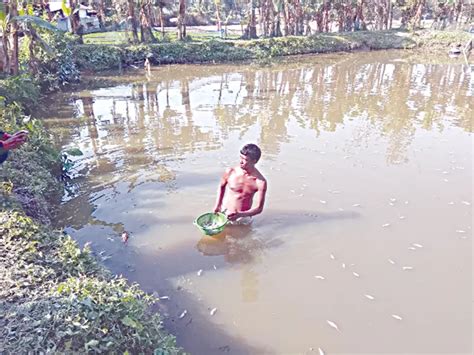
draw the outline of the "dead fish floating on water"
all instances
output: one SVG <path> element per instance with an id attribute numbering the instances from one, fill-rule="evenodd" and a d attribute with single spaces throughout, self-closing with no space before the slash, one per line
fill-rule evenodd
<path id="1" fill-rule="evenodd" d="M 171 298 L 168 296 L 162 296 L 157 298 L 160 300 L 168 300 Z"/>
<path id="2" fill-rule="evenodd" d="M 203 271 L 201 268 L 197 273 L 197 276 L 201 276 Z"/>
<path id="3" fill-rule="evenodd" d="M 355 204 L 353 204 L 352 207 L 360 207 L 361 205 L 357 203 Z"/>
<path id="4" fill-rule="evenodd" d="M 385 223 L 387 224 L 384 224 L 381 226 L 385 228 L 390 226 L 390 223 Z"/>
<path id="5" fill-rule="evenodd" d="M 417 243 L 413 243 L 412 245 L 418 248 L 423 248 L 423 245 Z"/>
<path id="6" fill-rule="evenodd" d="M 393 259 L 388 259 L 388 262 L 392 264 L 393 265 L 397 264 L 394 262 L 396 261 L 391 260 Z"/>
<path id="7" fill-rule="evenodd" d="M 320 200 L 320 203 L 325 204 L 328 202 L 324 200 Z"/>
<path id="8" fill-rule="evenodd" d="M 319 355 L 325 355 L 324 351 L 320 348 L 318 348 Z"/>
<path id="9" fill-rule="evenodd" d="M 392 317 L 398 320 L 402 320 L 402 317 L 398 315 L 394 314 L 392 314 Z"/>
<path id="10" fill-rule="evenodd" d="M 414 247 L 408 247 L 409 250 L 418 250 Z"/>
<path id="11" fill-rule="evenodd" d="M 317 278 L 315 279 L 325 280 L 325 277 L 324 277 L 320 275 L 317 275 L 313 277 Z"/>
<path id="12" fill-rule="evenodd" d="M 367 294 L 363 295 L 370 300 L 375 300 L 375 297 L 371 295 Z"/>
<path id="13" fill-rule="evenodd" d="M 411 266 L 404 266 L 403 265 L 402 270 L 413 270 L 413 267 Z"/>
<path id="14" fill-rule="evenodd" d="M 401 220 L 403 220 L 407 217 L 403 216 L 400 216 L 399 219 Z"/>
<path id="15" fill-rule="evenodd" d="M 330 258 L 333 260 L 335 260 L 335 256 L 332 254 L 330 254 Z"/>
<path id="16" fill-rule="evenodd" d="M 211 317 L 212 316 L 217 312 L 217 308 L 213 308 L 210 312 Z"/>
<path id="17" fill-rule="evenodd" d="M 340 332 L 340 331 L 336 323 L 332 322 L 334 321 L 327 320 L 327 322 L 329 325 L 330 326 L 339 332 Z"/>
<path id="18" fill-rule="evenodd" d="M 185 317 L 187 313 L 187 310 L 184 310 L 179 316 L 178 318 L 181 319 Z"/>
<path id="19" fill-rule="evenodd" d="M 462 230 L 456 230 L 456 234 L 457 233 L 463 234 L 467 232 L 463 230 Z"/>
<path id="20" fill-rule="evenodd" d="M 121 236 L 122 240 L 122 241 L 125 245 L 128 241 L 129 239 L 129 233 L 126 231 L 124 231 Z"/>
<path id="21" fill-rule="evenodd" d="M 358 278 L 361 276 L 357 273 L 355 272 L 351 273 L 356 277 Z"/>
<path id="22" fill-rule="evenodd" d="M 469 206 L 472 204 L 470 202 L 466 201 L 461 201 L 461 203 L 465 204 L 465 205 Z"/>

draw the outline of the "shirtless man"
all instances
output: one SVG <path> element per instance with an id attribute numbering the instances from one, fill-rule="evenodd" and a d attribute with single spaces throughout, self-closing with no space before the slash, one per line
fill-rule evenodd
<path id="1" fill-rule="evenodd" d="M 250 220 L 251 217 L 262 212 L 264 206 L 267 187 L 267 181 L 255 166 L 261 155 L 261 151 L 259 147 L 254 144 L 247 144 L 240 150 L 240 165 L 233 168 L 227 168 L 221 179 L 214 212 L 225 212 L 230 221 L 235 221 Z M 255 195 L 255 203 L 252 202 Z"/>

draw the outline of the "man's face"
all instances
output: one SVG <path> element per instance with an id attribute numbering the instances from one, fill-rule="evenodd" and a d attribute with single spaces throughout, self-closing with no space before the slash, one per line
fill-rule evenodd
<path id="1" fill-rule="evenodd" d="M 242 154 L 240 154 L 240 167 L 245 170 L 247 170 L 255 165 L 255 163 L 253 159 L 249 157 Z"/>

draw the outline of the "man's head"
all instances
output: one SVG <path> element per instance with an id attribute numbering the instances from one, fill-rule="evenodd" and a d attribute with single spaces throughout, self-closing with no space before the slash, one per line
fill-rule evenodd
<path id="1" fill-rule="evenodd" d="M 253 167 L 259 160 L 261 156 L 261 151 L 259 147 L 257 145 L 253 144 L 246 144 L 240 151 L 241 156 L 240 163 L 241 168 L 246 170 L 251 167 Z"/>

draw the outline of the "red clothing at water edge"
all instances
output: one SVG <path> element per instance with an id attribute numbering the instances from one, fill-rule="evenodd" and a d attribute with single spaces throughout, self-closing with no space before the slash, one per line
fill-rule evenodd
<path id="1" fill-rule="evenodd" d="M 244 217 L 251 217 L 262 212 L 263 210 L 267 188 L 267 181 L 255 166 L 261 155 L 261 151 L 259 147 L 254 144 L 247 144 L 240 150 L 240 164 L 235 167 L 226 169 L 221 179 L 214 212 L 225 212 L 231 222 Z M 253 201 L 255 195 L 255 203 Z"/>
<path id="2" fill-rule="evenodd" d="M 26 141 L 28 135 L 28 131 L 19 131 L 12 135 L 9 134 L 2 131 L 0 131 L 0 164 L 4 162 L 7 159 L 9 150 L 17 148 Z"/>

